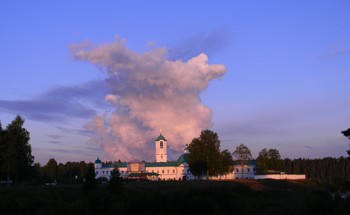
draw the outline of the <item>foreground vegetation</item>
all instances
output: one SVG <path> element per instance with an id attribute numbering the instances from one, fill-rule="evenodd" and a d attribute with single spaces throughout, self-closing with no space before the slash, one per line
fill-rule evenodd
<path id="1" fill-rule="evenodd" d="M 241 181 L 224 181 L 219 182 L 211 181 L 170 181 L 148 182 L 130 182 L 117 189 L 113 189 L 106 185 L 100 185 L 96 191 L 84 192 L 81 185 L 42 186 L 0 187 L 0 214 L 169 214 L 270 214 L 350 214 L 350 199 L 343 199 L 339 197 L 332 197 L 325 187 L 312 180 L 298 181 L 260 181 L 245 180 Z"/>

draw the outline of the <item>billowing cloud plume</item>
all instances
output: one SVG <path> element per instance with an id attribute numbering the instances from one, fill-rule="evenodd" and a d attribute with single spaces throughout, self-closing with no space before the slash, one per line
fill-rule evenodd
<path id="1" fill-rule="evenodd" d="M 154 160 L 154 140 L 159 133 L 159 129 L 163 129 L 163 134 L 168 140 L 168 145 L 170 149 L 177 152 L 183 150 L 185 144 L 190 142 L 194 137 L 198 136 L 201 130 L 211 127 L 211 110 L 201 102 L 200 93 L 207 88 L 211 80 L 219 78 L 224 74 L 226 69 L 223 65 L 208 65 L 208 57 L 203 53 L 186 61 L 166 59 L 168 55 L 166 48 L 157 48 L 141 54 L 132 51 L 125 46 L 125 41 L 117 37 L 114 43 L 97 46 L 78 45 L 73 48 L 73 52 L 76 59 L 92 63 L 103 69 L 109 75 L 106 81 L 110 92 L 105 96 L 105 100 L 115 107 L 114 113 L 106 113 L 95 118 L 88 126 L 96 134 L 93 140 L 102 146 L 110 159 L 120 159 L 128 161 L 134 159 L 143 160 L 141 159 Z"/>

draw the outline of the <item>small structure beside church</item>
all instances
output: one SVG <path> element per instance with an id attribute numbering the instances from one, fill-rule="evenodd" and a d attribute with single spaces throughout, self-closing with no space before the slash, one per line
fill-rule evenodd
<path id="1" fill-rule="evenodd" d="M 233 179 L 254 179 L 255 174 L 255 170 L 256 162 L 255 160 L 244 161 L 243 165 L 236 161 L 234 161 L 233 166 Z"/>

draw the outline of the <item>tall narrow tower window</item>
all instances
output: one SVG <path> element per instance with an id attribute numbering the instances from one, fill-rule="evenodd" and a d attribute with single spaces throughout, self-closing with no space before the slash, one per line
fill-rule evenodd
<path id="1" fill-rule="evenodd" d="M 163 148 L 163 141 L 161 141 L 160 144 L 160 148 Z"/>

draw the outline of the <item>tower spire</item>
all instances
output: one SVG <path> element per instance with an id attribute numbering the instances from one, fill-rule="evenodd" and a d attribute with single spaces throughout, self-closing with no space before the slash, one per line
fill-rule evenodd
<path id="1" fill-rule="evenodd" d="M 155 139 L 156 156 L 156 162 L 167 162 L 167 141 L 163 135 L 162 134 L 162 129 L 160 129 L 160 134 L 156 140 Z"/>

